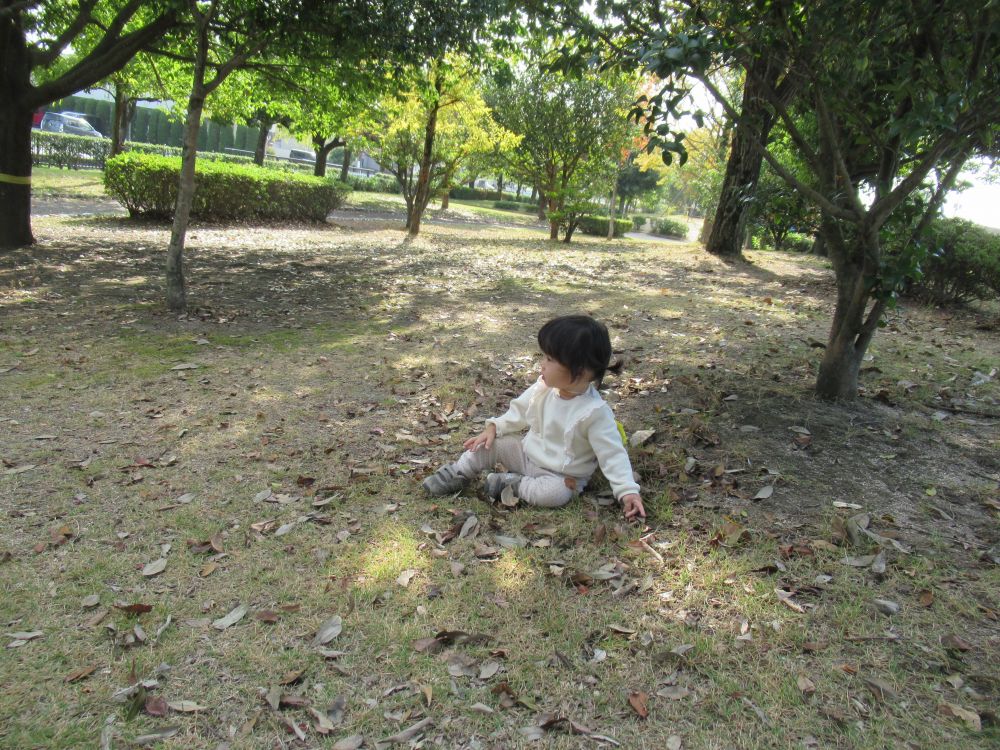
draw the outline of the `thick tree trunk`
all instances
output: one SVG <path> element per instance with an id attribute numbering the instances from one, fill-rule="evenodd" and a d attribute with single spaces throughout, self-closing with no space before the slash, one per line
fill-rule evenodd
<path id="1" fill-rule="evenodd" d="M 341 167 L 340 180 L 345 182 L 348 180 L 350 167 L 352 159 L 351 149 L 345 145 L 345 148 Z"/>
<path id="2" fill-rule="evenodd" d="M 560 221 L 558 219 L 552 218 L 559 208 L 556 201 L 553 199 L 549 198 L 547 202 L 548 206 L 548 212 L 550 228 L 550 240 L 558 240 L 558 233 Z"/>
<path id="3" fill-rule="evenodd" d="M 446 210 L 449 208 L 450 196 L 450 192 L 447 188 L 442 196 L 441 201 L 441 210 Z"/>
<path id="4" fill-rule="evenodd" d="M 533 202 L 535 201 L 538 195 L 538 190 L 537 186 L 533 186 L 531 194 L 529 199 L 532 203 Z"/>
<path id="5" fill-rule="evenodd" d="M 24 247 L 33 244 L 34 240 L 31 230 L 30 213 L 32 158 L 31 143 L 32 113 L 30 109 L 22 109 L 9 102 L 0 93 L 0 248 Z"/>
<path id="6" fill-rule="evenodd" d="M 710 235 L 706 244 L 708 252 L 725 257 L 740 257 L 746 230 L 746 225 L 761 169 L 762 155 L 755 144 L 766 140 L 774 121 L 764 91 L 774 87 L 782 72 L 780 56 L 765 55 L 758 57 L 747 73 L 743 90 L 742 109 L 734 130 L 731 149 Z"/>
<path id="7" fill-rule="evenodd" d="M 121 153 L 123 150 L 129 105 L 129 98 L 126 92 L 121 85 L 115 83 L 115 91 L 111 143 L 109 153 L 109 157 L 115 156 Z"/>
<path id="8" fill-rule="evenodd" d="M 831 221 L 825 219 L 822 231 L 826 236 L 826 242 L 837 279 L 837 300 L 829 337 L 817 378 L 815 390 L 817 397 L 826 400 L 852 400 L 858 398 L 858 378 L 862 362 L 885 308 L 884 300 L 876 300 L 868 310 L 871 297 L 868 279 L 877 272 L 877 259 L 880 254 L 878 230 L 859 230 L 852 246 L 848 246 Z"/>
<path id="9" fill-rule="evenodd" d="M 546 197 L 542 191 L 538 189 L 538 206 L 537 217 L 539 221 L 545 220 L 546 216 L 546 211 L 547 201 Z"/>
<path id="10" fill-rule="evenodd" d="M 499 173 L 497 179 L 497 200 L 501 202 L 504 198 L 503 197 L 504 177 L 503 173 Z"/>
<path id="11" fill-rule="evenodd" d="M 266 150 L 269 133 L 271 128 L 274 123 L 273 119 L 265 113 L 261 113 L 258 117 L 259 130 L 254 153 L 254 163 L 262 166 L 266 157 Z"/>

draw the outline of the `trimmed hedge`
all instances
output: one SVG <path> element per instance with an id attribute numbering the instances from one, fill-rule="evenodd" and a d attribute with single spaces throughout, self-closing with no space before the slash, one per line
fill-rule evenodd
<path id="1" fill-rule="evenodd" d="M 472 200 L 497 201 L 497 192 L 495 189 L 471 188 L 466 185 L 456 185 L 449 189 L 449 196 L 454 199 L 463 200 Z M 504 191 L 502 195 L 502 200 L 517 202 L 518 199 L 515 193 Z"/>
<path id="2" fill-rule="evenodd" d="M 36 128 L 32 130 L 32 165 L 44 165 L 69 169 L 90 168 L 103 169 L 111 149 L 111 139 L 42 131 Z M 168 156 L 181 156 L 183 149 L 164 145 L 127 141 L 123 145 L 125 152 L 135 152 Z M 235 164 L 254 165 L 252 157 L 220 152 L 198 151 L 198 158 Z M 288 171 L 307 171 L 311 173 L 312 167 L 300 165 L 268 156 L 264 161 L 268 167 Z"/>
<path id="3" fill-rule="evenodd" d="M 609 218 L 605 216 L 585 215 L 578 219 L 577 227 L 582 233 L 590 235 L 607 237 L 608 229 Z M 632 221 L 625 219 L 615 219 L 614 237 L 621 237 L 632 228 Z"/>
<path id="4" fill-rule="evenodd" d="M 345 187 L 328 179 L 278 171 L 251 165 L 228 164 L 221 161 L 199 159 L 196 164 L 195 187 L 191 216 L 204 220 L 242 221 L 265 220 L 297 220 L 323 222 L 328 214 L 342 204 L 347 192 Z M 107 192 L 121 202 L 132 216 L 167 219 L 172 217 L 182 161 L 178 158 L 130 152 L 108 159 L 104 174 L 104 182 Z"/>
<path id="5" fill-rule="evenodd" d="M 682 239 L 687 238 L 688 226 L 682 222 L 667 218 L 653 220 L 653 234 Z"/>
<path id="6" fill-rule="evenodd" d="M 536 206 L 532 204 L 508 200 L 502 201 L 494 201 L 492 205 L 494 209 L 500 210 L 524 212 L 536 210 Z"/>
<path id="7" fill-rule="evenodd" d="M 346 183 L 352 189 L 363 192 L 373 192 L 399 194 L 401 189 L 396 179 L 388 175 L 381 174 L 372 176 L 348 175 Z"/>
<path id="8" fill-rule="evenodd" d="M 929 249 L 929 255 L 921 265 L 922 275 L 917 279 L 910 280 L 906 291 L 909 295 L 938 304 L 961 304 L 976 299 L 1000 298 L 1000 235 L 966 220 L 951 218 L 934 220 L 920 242 Z M 885 249 L 891 253 L 894 249 L 891 245 Z"/>

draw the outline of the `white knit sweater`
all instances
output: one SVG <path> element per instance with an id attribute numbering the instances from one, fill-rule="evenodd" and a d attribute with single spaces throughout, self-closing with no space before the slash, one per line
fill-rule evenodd
<path id="1" fill-rule="evenodd" d="M 498 436 L 516 433 L 528 427 L 528 432 L 522 442 L 526 455 L 539 466 L 557 473 L 586 480 L 599 467 L 608 480 L 616 499 L 630 493 L 639 493 L 640 488 L 634 480 L 631 465 L 611 409 L 592 385 L 581 395 L 568 399 L 561 398 L 557 389 L 550 388 L 540 379 L 513 401 L 504 415 L 486 421 L 496 426 Z"/>

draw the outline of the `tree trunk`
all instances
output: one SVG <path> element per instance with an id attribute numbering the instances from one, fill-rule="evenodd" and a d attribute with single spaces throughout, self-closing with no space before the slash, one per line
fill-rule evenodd
<path id="1" fill-rule="evenodd" d="M 607 239 L 610 240 L 614 239 L 614 233 L 616 214 L 615 210 L 618 184 L 618 181 L 616 177 L 612 190 L 609 203 L 609 218 L 607 235 Z"/>
<path id="2" fill-rule="evenodd" d="M 274 119 L 262 111 L 258 116 L 259 130 L 254 155 L 254 163 L 258 165 L 262 166 L 266 157 L 266 150 L 268 138 Z"/>
<path id="3" fill-rule="evenodd" d="M 558 211 L 558 207 L 556 201 L 550 197 L 548 200 L 548 212 L 550 228 L 550 240 L 558 240 L 558 233 L 560 221 L 557 219 L 551 217 Z"/>
<path id="4" fill-rule="evenodd" d="M 782 55 L 764 55 L 758 56 L 747 73 L 743 89 L 742 108 L 734 130 L 732 144 L 711 232 L 706 245 L 707 251 L 722 257 L 740 258 L 746 230 L 746 225 L 761 169 L 762 155 L 755 144 L 766 140 L 773 124 L 773 119 L 764 92 L 774 87 L 782 71 Z"/>
<path id="5" fill-rule="evenodd" d="M 500 201 L 504 200 L 503 195 L 504 177 L 503 173 L 499 173 L 497 179 L 497 200 Z"/>
<path id="6" fill-rule="evenodd" d="M 350 167 L 352 159 L 351 149 L 345 145 L 341 168 L 340 180 L 344 182 L 348 181 Z"/>
<path id="7" fill-rule="evenodd" d="M 4 19 L 0 23 L 0 82 L 0 193 L 0 248 L 22 247 L 33 244 L 34 240 L 31 230 L 30 213 L 32 159 L 31 138 L 33 112 L 31 106 L 22 103 L 22 95 L 30 89 L 31 67 L 23 30 L 16 20 Z"/>
<path id="8" fill-rule="evenodd" d="M 115 89 L 111 143 L 108 157 L 112 157 L 122 153 L 126 127 L 129 99 L 126 92 L 121 85 L 116 83 Z"/>
<path id="9" fill-rule="evenodd" d="M 450 194 L 450 189 L 446 189 L 442 196 L 441 201 L 441 210 L 446 210 L 449 208 Z"/>
<path id="10" fill-rule="evenodd" d="M 533 202 L 535 201 L 538 195 L 538 190 L 537 186 L 533 186 L 531 194 L 529 199 L 532 203 Z"/>
<path id="11" fill-rule="evenodd" d="M 32 110 L 20 108 L 8 101 L 3 101 L 6 97 L 0 94 L 0 248 L 11 248 L 27 246 L 34 243 L 30 221 L 30 186 L 32 167 L 31 134 L 32 128 Z"/>
<path id="12" fill-rule="evenodd" d="M 853 400 L 858 397 L 858 378 L 862 362 L 885 308 L 885 301 L 877 299 L 869 311 L 868 304 L 871 296 L 868 279 L 876 273 L 880 253 L 878 231 L 873 229 L 861 230 L 849 247 L 830 220 L 824 220 L 823 231 L 837 279 L 837 300 L 829 337 L 817 378 L 815 392 L 819 398 L 830 401 Z"/>
<path id="13" fill-rule="evenodd" d="M 538 208 L 537 217 L 539 221 L 545 220 L 546 216 L 546 212 L 547 200 L 544 194 L 541 190 L 538 190 Z"/>
<path id="14" fill-rule="evenodd" d="M 572 220 L 568 222 L 566 229 L 566 233 L 563 240 L 564 243 L 569 244 L 574 233 L 578 225 L 578 220 Z"/>
<path id="15" fill-rule="evenodd" d="M 408 222 L 408 227 L 409 236 L 416 237 L 419 233 L 422 215 L 430 199 L 430 174 L 432 166 L 433 146 L 435 136 L 441 90 L 443 85 L 440 77 L 436 77 L 435 84 L 437 99 L 431 108 L 425 128 L 425 133 L 423 149 L 411 217 Z"/>
<path id="16" fill-rule="evenodd" d="M 516 197 L 515 195 L 516 200 L 520 200 L 523 186 L 519 181 L 516 185 Z"/>

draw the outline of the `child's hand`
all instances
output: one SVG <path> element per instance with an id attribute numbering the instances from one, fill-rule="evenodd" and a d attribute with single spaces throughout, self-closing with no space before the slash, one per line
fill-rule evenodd
<path id="1" fill-rule="evenodd" d="M 630 493 L 620 497 L 623 507 L 624 516 L 628 521 L 638 517 L 645 518 L 646 514 L 640 494 L 634 493 Z"/>
<path id="2" fill-rule="evenodd" d="M 470 438 L 464 442 L 463 447 L 466 449 L 474 452 L 483 447 L 489 449 L 492 445 L 496 437 L 496 426 L 491 422 L 482 433 L 477 436 Z"/>

